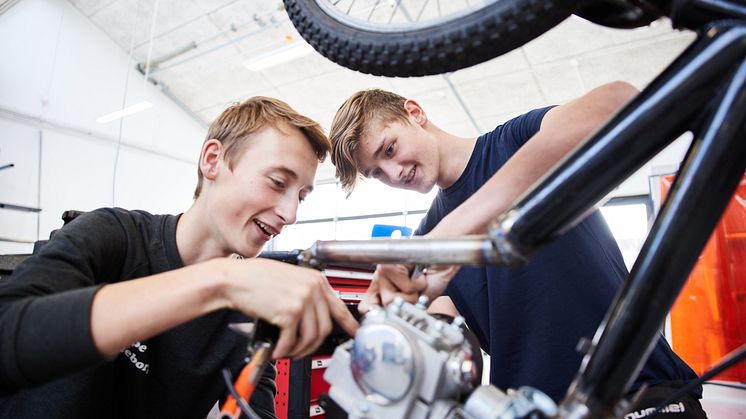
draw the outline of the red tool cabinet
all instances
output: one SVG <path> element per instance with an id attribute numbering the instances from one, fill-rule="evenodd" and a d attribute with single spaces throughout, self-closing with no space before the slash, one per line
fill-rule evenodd
<path id="1" fill-rule="evenodd" d="M 277 375 L 276 382 L 278 391 L 275 400 L 276 411 L 278 419 L 297 418 L 303 419 L 308 418 L 320 419 L 324 418 L 324 411 L 319 404 L 319 396 L 327 392 L 330 386 L 322 377 L 331 357 L 333 351 L 340 338 L 332 336 L 319 349 L 315 355 L 296 360 L 282 359 L 276 361 Z M 329 266 L 324 272 L 332 287 L 336 291 L 340 298 L 348 304 L 356 306 L 364 296 L 372 277 L 374 266 L 361 266 L 357 265 L 352 267 L 344 266 Z"/>

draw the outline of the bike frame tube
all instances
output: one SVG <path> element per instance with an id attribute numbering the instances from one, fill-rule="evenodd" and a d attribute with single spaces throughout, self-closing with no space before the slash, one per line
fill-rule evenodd
<path id="1" fill-rule="evenodd" d="M 419 239 L 384 241 L 320 241 L 304 252 L 301 263 L 310 266 L 319 266 L 331 261 L 375 263 L 460 264 L 476 265 L 485 264 L 514 265 L 526 262 L 539 247 L 569 228 L 623 179 L 627 177 L 690 127 L 694 116 L 707 106 L 714 90 L 746 50 L 746 45 L 740 41 L 745 28 L 724 25 L 711 29 L 633 100 L 529 191 L 520 202 L 490 225 L 489 236 L 494 250 L 489 249 L 482 237 L 472 236 L 465 243 L 462 238 Z"/>
<path id="2" fill-rule="evenodd" d="M 618 184 L 620 179 L 625 179 L 690 127 L 693 117 L 706 107 L 724 74 L 728 74 L 746 52 L 746 44 L 738 41 L 743 37 L 744 27 L 725 27 L 710 30 L 690 47 L 643 91 L 537 184 L 515 206 L 490 225 L 490 234 L 497 249 L 501 249 L 504 245 L 528 258 L 541 246 L 571 227 L 598 202 Z"/>
<path id="3" fill-rule="evenodd" d="M 309 265 L 332 261 L 391 263 L 487 263 L 510 264 L 518 260 L 526 260 L 541 246 L 571 227 L 622 179 L 626 178 L 686 130 L 693 129 L 695 136 L 682 168 L 629 277 L 597 332 L 590 350 L 583 360 L 580 371 L 561 407 L 563 418 L 603 417 L 620 413 L 623 406 L 617 403 L 623 398 L 657 341 L 659 328 L 727 204 L 746 167 L 746 61 L 746 24 L 736 21 L 720 21 L 705 29 L 700 37 L 640 94 L 538 183 L 510 210 L 490 225 L 488 238 L 475 235 L 466 246 L 451 239 L 437 239 L 342 242 L 318 242 L 300 256 L 299 261 Z M 702 0 L 699 5 L 718 2 Z M 484 243 L 489 243 L 495 248 L 488 250 Z M 733 75 L 725 81 L 723 75 Z"/>
<path id="4" fill-rule="evenodd" d="M 561 406 L 567 417 L 604 417 L 620 413 L 623 406 L 617 406 L 617 401 L 624 397 L 656 343 L 660 327 L 728 203 L 744 172 L 746 159 L 746 53 L 733 64 L 738 70 L 727 72 L 733 77 L 721 83 L 719 97 L 701 134 L 695 137 L 682 167 L 635 264 L 628 280 L 620 291 L 612 308 L 596 334 L 592 348 L 584 359 L 579 375 L 571 386 L 568 396 Z M 738 40 L 742 44 L 746 44 L 746 30 L 740 28 Z"/>
<path id="5" fill-rule="evenodd" d="M 327 262 L 382 263 L 406 263 L 430 265 L 449 265 L 454 264 L 467 265 L 506 264 L 503 258 L 495 251 L 487 234 L 436 239 L 428 239 L 420 237 L 416 237 L 409 239 L 387 239 L 336 241 L 318 241 L 308 249 L 301 252 L 299 258 L 299 263 L 304 266 L 317 267 L 323 267 Z"/>

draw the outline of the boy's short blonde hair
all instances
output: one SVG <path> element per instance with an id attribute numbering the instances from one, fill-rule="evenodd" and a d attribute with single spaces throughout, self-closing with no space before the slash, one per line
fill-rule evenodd
<path id="1" fill-rule="evenodd" d="M 359 168 L 355 158 L 355 153 L 361 137 L 366 133 L 372 122 L 376 122 L 385 124 L 397 120 L 409 123 L 408 114 L 404 106 L 406 99 L 397 94 L 379 89 L 371 89 L 357 92 L 344 102 L 335 115 L 331 126 L 330 137 L 332 145 L 331 154 L 331 159 L 336 169 L 336 177 L 340 180 L 342 187 L 348 195 L 353 191 L 359 176 Z"/>
<path id="2" fill-rule="evenodd" d="M 223 158 L 228 163 L 228 167 L 232 170 L 250 143 L 251 135 L 267 127 L 271 127 L 281 130 L 285 125 L 297 128 L 303 133 L 312 147 L 319 161 L 323 162 L 331 147 L 330 141 L 319 124 L 313 120 L 298 113 L 286 103 L 280 100 L 267 97 L 257 96 L 248 99 L 241 103 L 235 103 L 225 110 L 209 127 L 205 141 L 216 139 L 223 144 Z M 194 194 L 195 200 L 200 194 L 203 182 L 203 175 L 198 166 L 198 181 Z"/>

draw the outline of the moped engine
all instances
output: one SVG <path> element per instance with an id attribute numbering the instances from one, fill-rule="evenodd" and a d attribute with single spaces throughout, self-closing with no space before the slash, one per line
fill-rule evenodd
<path id="1" fill-rule="evenodd" d="M 463 317 L 452 319 L 434 316 L 426 312 L 427 299 L 423 296 L 415 306 L 398 299 L 385 308 L 376 307 L 367 313 L 355 338 L 337 347 L 324 377 L 330 384 L 329 396 L 351 419 L 364 418 L 498 418 L 541 417 L 552 417 L 557 408 L 549 397 L 534 389 L 522 388 L 508 395 L 491 386 L 480 386 L 482 359 L 477 339 L 465 326 Z"/>

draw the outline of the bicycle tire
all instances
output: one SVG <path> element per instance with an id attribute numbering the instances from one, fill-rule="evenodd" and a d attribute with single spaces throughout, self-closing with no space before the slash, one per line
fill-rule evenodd
<path id="1" fill-rule="evenodd" d="M 283 0 L 288 16 L 302 37 L 315 49 L 330 60 L 347 68 L 373 75 L 407 77 L 447 73 L 483 62 L 503 54 L 523 45 L 559 23 L 585 4 L 588 0 L 502 0 L 437 26 L 394 32 L 374 31 L 341 21 L 330 15 L 314 0 Z"/>

